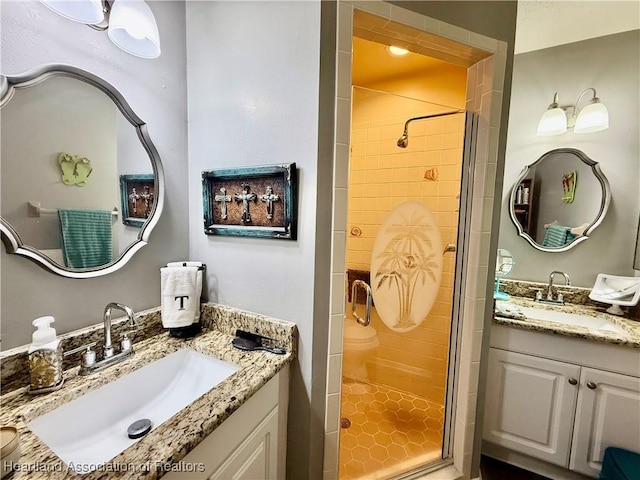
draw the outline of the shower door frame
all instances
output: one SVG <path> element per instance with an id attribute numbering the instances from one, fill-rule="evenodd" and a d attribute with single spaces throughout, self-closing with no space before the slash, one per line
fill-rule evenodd
<path id="1" fill-rule="evenodd" d="M 451 415 L 445 437 L 448 459 L 428 465 L 425 469 L 404 474 L 401 478 L 429 477 L 429 472 L 438 469 L 438 476 L 446 474 L 454 478 L 468 477 L 478 472 L 481 435 L 480 428 L 482 419 L 478 417 L 476 407 L 483 393 L 479 392 L 480 362 L 487 337 L 490 305 L 486 302 L 492 288 L 488 266 L 497 246 L 497 235 L 492 235 L 491 226 L 494 216 L 499 213 L 500 198 L 495 198 L 496 173 L 502 166 L 498 158 L 500 123 L 503 107 L 502 92 L 505 81 L 507 47 L 505 43 L 379 0 L 360 2 L 338 0 L 338 14 L 336 56 L 333 182 L 333 226 L 330 311 L 325 414 L 324 468 L 323 473 L 325 479 L 337 478 L 339 438 L 339 404 L 342 355 L 341 336 L 345 302 L 344 244 L 346 240 L 346 208 L 350 127 L 351 123 L 351 68 L 353 16 L 356 10 L 427 32 L 485 52 L 487 56 L 469 65 L 465 110 L 477 113 L 476 163 L 468 166 L 467 200 L 460 205 L 464 209 L 465 229 L 459 225 L 458 234 L 464 233 L 456 259 L 456 273 L 460 278 L 454 303 L 458 317 L 452 328 L 448 382 L 455 388 L 448 388 L 447 401 Z M 458 262 L 462 262 L 463 270 L 458 272 Z"/>
<path id="2" fill-rule="evenodd" d="M 462 173 L 461 178 L 458 229 L 457 233 L 455 270 L 452 305 L 452 317 L 449 345 L 446 392 L 443 431 L 443 458 L 452 457 L 453 431 L 453 425 L 455 421 L 455 400 L 457 392 L 457 365 L 460 353 L 460 332 L 461 320 L 464 314 L 464 295 L 466 284 L 466 262 L 471 226 L 471 200 L 473 196 L 473 182 L 469 181 L 473 178 L 475 164 L 476 142 L 478 126 L 478 114 L 466 111 L 465 116 L 465 129 L 463 145 Z"/>

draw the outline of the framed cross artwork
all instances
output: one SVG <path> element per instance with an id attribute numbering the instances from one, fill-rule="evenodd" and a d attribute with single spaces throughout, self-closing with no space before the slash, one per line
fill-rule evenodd
<path id="1" fill-rule="evenodd" d="M 137 227 L 141 227 L 153 211 L 155 199 L 154 178 L 154 174 L 132 174 L 130 175 L 120 175 L 120 182 L 121 201 L 122 211 L 122 222 L 126 225 Z"/>
<path id="2" fill-rule="evenodd" d="M 297 233 L 297 172 L 295 163 L 289 164 L 210 170 L 202 171 L 204 226 L 205 234 L 283 239 L 295 240 Z"/>

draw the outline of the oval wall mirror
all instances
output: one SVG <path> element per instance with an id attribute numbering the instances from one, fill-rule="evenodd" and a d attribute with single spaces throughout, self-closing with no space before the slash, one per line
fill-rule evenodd
<path id="1" fill-rule="evenodd" d="M 106 81 L 88 72 L 66 65 L 48 65 L 20 75 L 0 77 L 1 153 L 1 188 L 0 229 L 7 252 L 24 256 L 58 275 L 74 278 L 93 278 L 113 272 L 125 265 L 139 249 L 146 245 L 151 231 L 158 222 L 163 206 L 164 180 L 160 157 L 147 132 L 146 124 L 135 114 L 122 95 Z"/>
<path id="2" fill-rule="evenodd" d="M 545 153 L 537 160 L 525 168 L 512 188 L 509 202 L 511 218 L 521 236 L 535 248 L 542 251 L 557 252 L 565 251 L 588 239 L 589 234 L 603 221 L 609 206 L 611 195 L 609 184 L 598 164 L 580 150 L 569 148 L 560 148 Z"/>

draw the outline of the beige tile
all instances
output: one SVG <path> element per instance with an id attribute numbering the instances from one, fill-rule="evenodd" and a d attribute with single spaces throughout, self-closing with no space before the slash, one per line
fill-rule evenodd
<path id="1" fill-rule="evenodd" d="M 398 148 L 394 141 L 381 141 L 380 146 L 380 154 L 385 155 L 393 154 L 398 153 Z"/>
<path id="2" fill-rule="evenodd" d="M 353 185 L 360 184 L 364 184 L 365 182 L 365 170 L 356 170 L 358 171 L 353 171 L 349 178 L 350 178 L 350 183 Z"/>
<path id="3" fill-rule="evenodd" d="M 391 9 L 390 10 L 391 5 L 385 2 L 373 0 L 359 0 L 355 2 L 356 10 L 354 13 L 354 22 L 360 23 L 361 22 L 370 25 L 374 25 L 383 26 L 390 17 Z"/>
<path id="4" fill-rule="evenodd" d="M 491 53 L 495 53 L 498 52 L 498 42 L 497 40 L 474 32 L 470 32 L 469 41 L 470 44 L 481 49 Z"/>
<path id="5" fill-rule="evenodd" d="M 348 204 L 347 197 L 347 189 L 343 188 L 334 188 L 334 199 L 333 206 L 334 212 L 333 229 L 337 231 L 346 231 L 346 225 Z"/>
<path id="6" fill-rule="evenodd" d="M 351 99 L 351 89 L 352 67 L 352 56 L 349 52 L 339 51 L 337 55 L 338 68 L 337 77 L 337 96 L 340 98 Z"/>
<path id="7" fill-rule="evenodd" d="M 483 88 L 482 93 L 485 94 L 492 90 L 493 90 L 494 80 L 493 81 L 495 67 L 494 66 L 494 56 L 491 56 L 484 60 L 484 76 L 482 80 L 482 84 Z"/>
<path id="8" fill-rule="evenodd" d="M 365 157 L 363 156 L 357 157 L 351 156 L 349 160 L 349 167 L 350 171 L 363 170 L 364 170 L 365 166 Z"/>
<path id="9" fill-rule="evenodd" d="M 342 353 L 342 334 L 344 319 L 344 314 L 339 314 L 335 315 L 331 315 L 329 335 L 329 354 Z"/>
<path id="10" fill-rule="evenodd" d="M 365 173 L 364 178 L 365 182 L 367 185 L 376 184 L 378 183 L 380 175 L 378 170 L 371 170 L 363 172 Z"/>
<path id="11" fill-rule="evenodd" d="M 336 432 L 340 429 L 340 394 L 334 394 L 327 395 L 326 407 L 325 424 L 325 430 L 327 433 Z"/>
<path id="12" fill-rule="evenodd" d="M 352 128 L 351 137 L 351 144 L 353 145 L 358 143 L 363 144 L 367 142 L 367 136 L 368 128 Z"/>
<path id="13" fill-rule="evenodd" d="M 440 26 L 440 34 L 451 39 L 465 44 L 469 44 L 470 34 L 471 32 L 465 29 L 446 23 L 442 22 Z M 456 48 L 453 45 L 452 48 Z"/>
<path id="14" fill-rule="evenodd" d="M 333 236 L 332 270 L 332 273 L 343 273 L 345 270 L 346 232 L 342 231 L 334 231 Z"/>
<path id="15" fill-rule="evenodd" d="M 333 470 L 337 470 L 338 466 L 338 458 L 339 446 L 338 442 L 339 436 L 339 432 L 335 431 L 337 432 L 332 432 L 325 435 L 324 450 L 324 461 L 323 470 L 328 471 Z"/>
<path id="16" fill-rule="evenodd" d="M 394 125 L 386 125 L 381 127 L 380 128 L 380 140 L 397 140 L 402 132 L 403 131 Z"/>
<path id="17" fill-rule="evenodd" d="M 412 37 L 417 37 L 425 27 L 425 16 L 407 10 L 403 8 L 391 5 L 390 13 L 390 17 L 393 22 L 389 22 L 385 28 L 399 32 Z M 409 25 L 416 28 L 407 27 L 404 25 Z"/>
<path id="18" fill-rule="evenodd" d="M 336 143 L 349 144 L 351 114 L 351 104 L 350 99 L 338 98 L 337 103 L 336 126 Z"/>
<path id="19" fill-rule="evenodd" d="M 351 52 L 352 48 L 352 15 L 353 7 L 345 2 L 339 2 L 338 5 L 338 49 L 345 52 Z"/>
<path id="20" fill-rule="evenodd" d="M 425 150 L 425 136 L 412 137 L 410 133 L 409 138 L 409 143 L 406 152 L 420 152 Z M 391 146 L 396 150 L 393 151 L 397 151 L 398 147 L 395 143 Z"/>
<path id="21" fill-rule="evenodd" d="M 347 188 L 349 175 L 349 146 L 345 144 L 336 144 L 336 148 L 334 168 L 334 183 L 335 187 L 343 188 Z"/>
<path id="22" fill-rule="evenodd" d="M 423 140 L 424 144 L 424 149 L 427 151 L 441 150 L 443 147 L 443 136 L 439 134 L 437 135 L 426 135 Z M 413 141 L 410 137 L 410 143 Z"/>
<path id="23" fill-rule="evenodd" d="M 378 197 L 378 189 L 377 185 L 373 184 L 374 185 L 366 185 L 363 193 L 363 197 L 366 198 L 372 198 Z"/>
<path id="24" fill-rule="evenodd" d="M 409 179 L 409 172 L 408 168 L 397 168 L 392 170 L 392 175 L 391 175 L 394 182 L 399 182 L 404 183 L 408 181 Z M 405 192 L 406 190 L 406 184 L 402 186 L 405 187 Z"/>
<path id="25" fill-rule="evenodd" d="M 331 283 L 332 281 L 331 289 L 332 293 L 331 304 L 331 314 L 341 314 L 344 312 L 345 292 L 345 273 L 333 273 Z"/>
<path id="26" fill-rule="evenodd" d="M 376 141 L 374 142 L 372 141 L 368 141 L 366 145 L 366 155 L 369 156 L 376 156 L 380 155 L 381 151 L 381 143 Z"/>
<path id="27" fill-rule="evenodd" d="M 338 471 L 337 469 L 335 470 L 324 470 L 322 479 L 325 480 L 338 480 Z"/>
<path id="28" fill-rule="evenodd" d="M 342 362 L 342 354 L 333 354 L 329 356 L 328 366 L 327 381 L 327 394 L 331 394 L 340 393 L 340 389 L 342 374 L 341 376 Z"/>
<path id="29" fill-rule="evenodd" d="M 490 101 L 491 105 L 491 112 L 490 127 L 499 127 L 500 123 L 502 107 L 502 101 L 503 97 L 502 92 L 491 90 L 491 97 Z"/>
<path id="30" fill-rule="evenodd" d="M 367 156 L 365 160 L 365 169 L 368 170 L 374 170 L 378 169 L 380 159 L 381 158 L 377 155 L 373 156 Z"/>
<path id="31" fill-rule="evenodd" d="M 377 142 L 381 140 L 381 135 L 382 127 L 372 127 L 367 130 L 367 141 L 370 142 Z"/>
<path id="32" fill-rule="evenodd" d="M 462 147 L 464 136 L 460 132 L 456 133 L 445 134 L 443 137 L 442 144 L 442 148 L 446 150 L 451 149 L 458 149 Z"/>

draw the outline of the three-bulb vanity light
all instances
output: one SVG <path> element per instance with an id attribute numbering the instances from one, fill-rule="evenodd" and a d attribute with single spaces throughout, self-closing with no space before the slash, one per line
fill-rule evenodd
<path id="1" fill-rule="evenodd" d="M 53 11 L 70 20 L 84 24 L 101 31 L 107 30 L 108 37 L 114 44 L 129 54 L 143 58 L 157 58 L 161 52 L 158 28 L 153 13 L 144 0 L 39 0 L 46 6 Z"/>
<path id="2" fill-rule="evenodd" d="M 609 117 L 607 109 L 597 96 L 594 88 L 588 88 L 581 93 L 575 105 L 559 106 L 558 101 L 558 93 L 554 94 L 553 103 L 549 105 L 548 110 L 541 116 L 537 129 L 537 136 L 551 136 L 563 134 L 569 129 L 573 129 L 573 132 L 578 134 L 596 132 L 609 128 Z M 589 103 L 580 110 L 578 107 L 580 101 L 587 92 L 592 92 L 592 97 Z"/>

